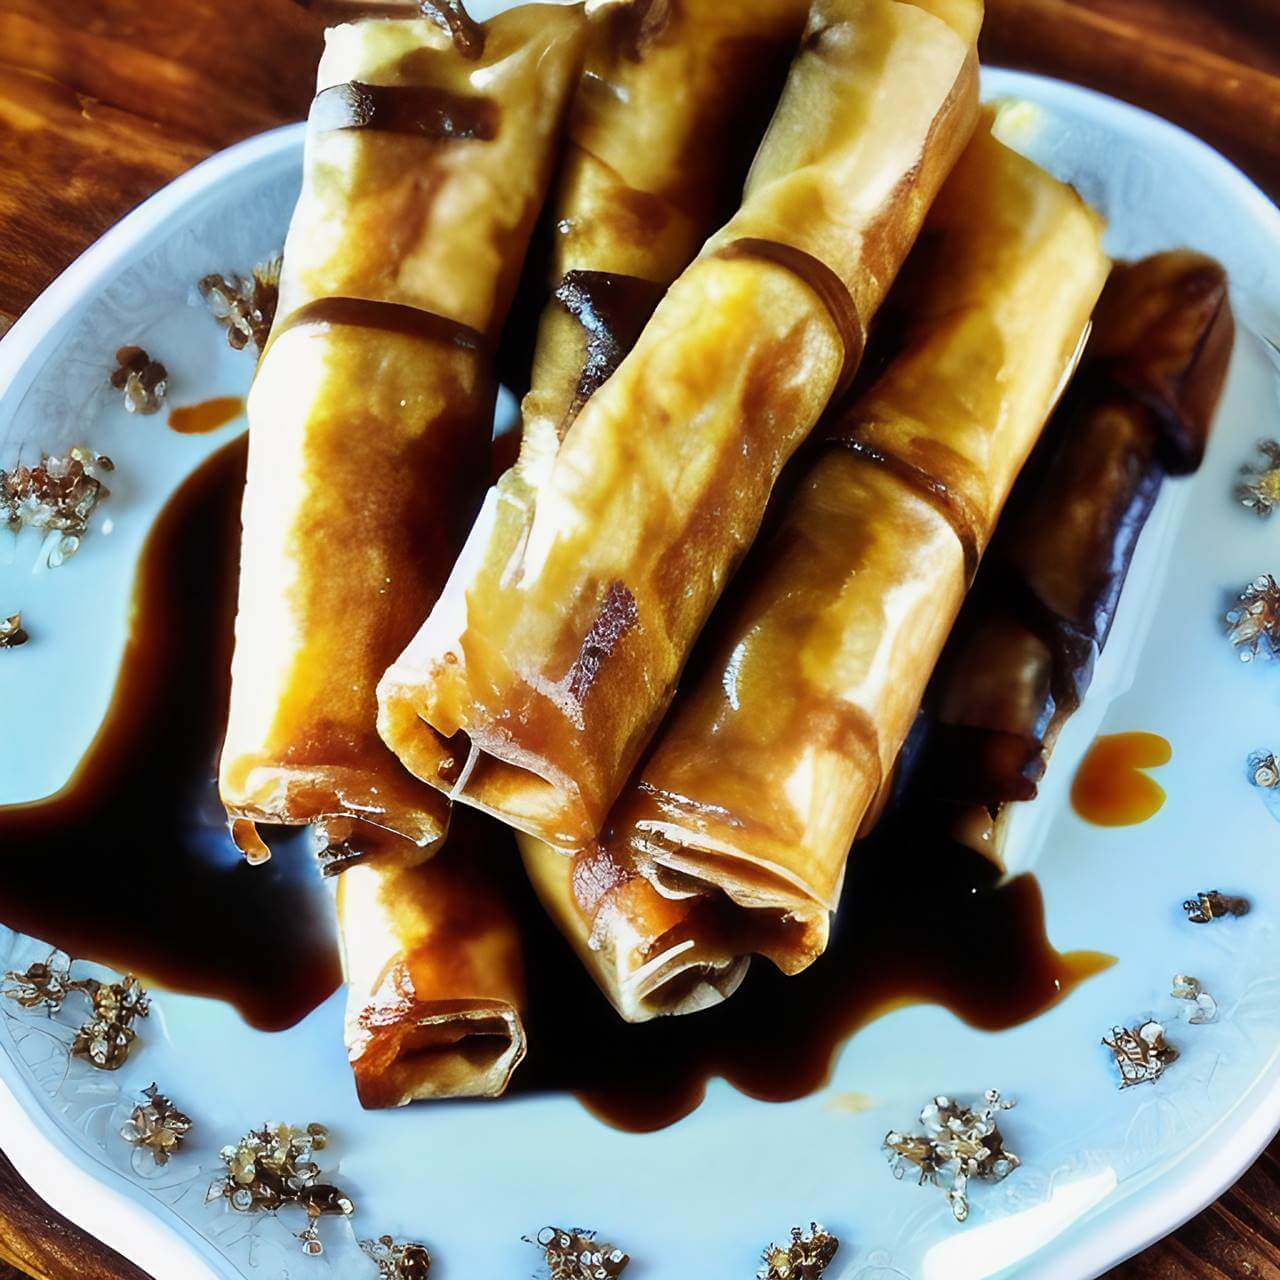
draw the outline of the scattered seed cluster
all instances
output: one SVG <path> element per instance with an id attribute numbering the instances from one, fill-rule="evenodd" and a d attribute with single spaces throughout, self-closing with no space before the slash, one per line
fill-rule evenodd
<path id="1" fill-rule="evenodd" d="M 384 1235 L 376 1241 L 364 1240 L 359 1243 L 362 1251 L 376 1263 L 379 1273 L 379 1280 L 429 1280 L 431 1268 L 431 1256 L 425 1245 L 411 1242 L 397 1242 L 389 1235 Z"/>
<path id="2" fill-rule="evenodd" d="M 1164 1026 L 1153 1018 L 1132 1029 L 1116 1025 L 1102 1040 L 1102 1044 L 1110 1050 L 1121 1077 L 1119 1087 L 1123 1089 L 1134 1085 L 1158 1080 L 1168 1065 L 1178 1058 L 1178 1050 L 1167 1041 Z"/>
<path id="3" fill-rule="evenodd" d="M 1178 974 L 1173 976 L 1171 995 L 1184 1003 L 1180 1011 L 1184 1019 L 1191 1025 L 1202 1025 L 1216 1021 L 1218 1009 L 1217 1003 L 1211 995 L 1203 989 L 1202 985 L 1198 979 L 1189 975 Z"/>
<path id="4" fill-rule="evenodd" d="M 26 643 L 29 639 L 28 633 L 22 628 L 22 616 L 20 612 L 0 619 L 0 649 L 17 647 Z"/>
<path id="5" fill-rule="evenodd" d="M 277 309 L 282 258 L 278 254 L 254 267 L 251 276 L 208 274 L 200 280 L 197 287 L 218 323 L 225 329 L 228 343 L 236 351 L 252 345 L 259 354 L 264 350 Z"/>
<path id="6" fill-rule="evenodd" d="M 550 1280 L 611 1280 L 620 1275 L 629 1262 L 629 1256 L 618 1247 L 598 1240 L 595 1232 L 581 1228 L 565 1229 L 548 1226 L 539 1231 L 535 1241 L 543 1251 Z"/>
<path id="7" fill-rule="evenodd" d="M 1238 595 L 1238 603 L 1227 611 L 1224 618 L 1228 640 L 1239 649 L 1241 662 L 1249 662 L 1259 657 L 1272 657 L 1280 655 L 1280 587 L 1273 574 L 1261 574 L 1251 581 Z"/>
<path id="8" fill-rule="evenodd" d="M 1216 890 L 1200 891 L 1195 898 L 1188 899 L 1183 902 L 1183 907 L 1189 921 L 1196 924 L 1204 924 L 1229 916 L 1243 916 L 1249 913 L 1250 903 L 1247 898 L 1225 894 Z"/>
<path id="9" fill-rule="evenodd" d="M 87 979 L 80 988 L 90 996 L 94 1014 L 78 1031 L 71 1052 L 101 1070 L 116 1070 L 126 1062 L 137 1037 L 133 1024 L 137 1019 L 147 1017 L 150 1010 L 150 998 L 135 976 L 129 973 L 118 983 L 103 983 Z"/>
<path id="10" fill-rule="evenodd" d="M 1280 441 L 1268 439 L 1259 442 L 1257 447 L 1261 458 L 1257 463 L 1241 465 L 1240 479 L 1234 490 L 1235 497 L 1245 508 L 1251 510 L 1260 518 L 1266 519 L 1280 503 Z"/>
<path id="11" fill-rule="evenodd" d="M 838 1239 L 818 1224 L 811 1222 L 809 1228 L 792 1227 L 789 1241 L 784 1244 L 773 1243 L 762 1252 L 762 1265 L 756 1274 L 758 1280 L 821 1280 L 839 1248 Z"/>
<path id="12" fill-rule="evenodd" d="M 164 401 L 168 384 L 168 374 L 164 365 L 152 359 L 144 349 L 135 345 L 125 345 L 116 351 L 117 367 L 110 376 L 110 386 L 123 392 L 124 404 L 127 411 L 134 414 L 150 415 L 158 411 Z"/>
<path id="13" fill-rule="evenodd" d="M 1280 763 L 1273 752 L 1260 751 L 1252 754 L 1248 762 L 1250 779 L 1255 786 L 1266 789 L 1274 789 L 1280 786 Z"/>
<path id="14" fill-rule="evenodd" d="M 47 558 L 50 567 L 57 567 L 77 551 L 93 511 L 109 493 L 98 474 L 113 471 L 114 465 L 109 458 L 76 445 L 63 457 L 43 456 L 36 466 L 19 465 L 8 471 L 0 468 L 0 524 L 15 533 L 28 526 L 63 534 Z"/>
<path id="15" fill-rule="evenodd" d="M 164 1166 L 177 1151 L 193 1127 L 191 1119 L 175 1107 L 169 1098 L 158 1091 L 154 1082 L 143 1091 L 143 1101 L 134 1107 L 130 1118 L 120 1130 L 120 1136 L 132 1146 L 149 1152 L 158 1166 Z"/>
<path id="16" fill-rule="evenodd" d="M 918 1184 L 941 1185 L 941 1179 L 949 1178 L 946 1194 L 956 1221 L 964 1221 L 969 1215 L 968 1184 L 971 1179 L 998 1183 L 1021 1164 L 1018 1157 L 1006 1149 L 996 1120 L 1000 1113 L 1016 1105 L 993 1089 L 984 1094 L 985 1106 L 968 1107 L 940 1094 L 920 1111 L 920 1121 L 926 1131 L 921 1135 L 908 1135 L 892 1130 L 884 1140 L 895 1177 L 901 1178 L 909 1165 L 919 1170 Z"/>
<path id="17" fill-rule="evenodd" d="M 79 1027 L 70 1052 L 100 1070 L 116 1070 L 125 1063 L 136 1040 L 135 1021 L 149 1016 L 150 998 L 135 976 L 128 973 L 119 983 L 104 983 L 92 978 L 72 979 L 70 975 L 71 960 L 64 953 L 54 952 L 48 961 L 35 963 L 23 972 L 10 971 L 5 974 L 4 995 L 27 1010 L 45 1006 L 50 1012 L 59 1010 L 67 996 L 76 993 L 87 996 L 92 1008 L 92 1017 Z"/>

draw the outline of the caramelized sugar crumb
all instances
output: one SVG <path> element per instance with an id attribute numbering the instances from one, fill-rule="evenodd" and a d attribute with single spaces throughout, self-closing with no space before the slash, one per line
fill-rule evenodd
<path id="1" fill-rule="evenodd" d="M 278 254 L 255 266 L 249 279 L 236 274 L 228 276 L 215 273 L 207 275 L 198 282 L 198 290 L 209 306 L 214 317 L 226 331 L 228 344 L 235 350 L 241 350 L 252 344 L 259 354 L 264 350 L 277 309 L 282 258 Z"/>
<path id="2" fill-rule="evenodd" d="M 110 386 L 123 392 L 125 408 L 131 413 L 148 415 L 157 412 L 163 402 L 167 389 L 168 374 L 164 365 L 152 359 L 144 349 L 135 345 L 125 345 L 116 351 L 117 368 L 110 375 Z"/>

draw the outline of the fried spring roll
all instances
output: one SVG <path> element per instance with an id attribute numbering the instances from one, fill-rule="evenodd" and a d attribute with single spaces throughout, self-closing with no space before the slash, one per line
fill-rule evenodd
<path id="1" fill-rule="evenodd" d="M 749 949 L 742 946 L 736 922 L 724 921 L 719 902 L 707 895 L 663 896 L 624 858 L 615 857 L 593 844 L 571 857 L 522 831 L 516 836 L 529 879 L 547 911 L 617 1012 L 628 1022 L 641 1023 L 662 1015 L 691 1013 L 714 1005 L 731 996 L 745 976 L 750 960 Z"/>
<path id="2" fill-rule="evenodd" d="M 592 840 L 666 707 L 695 638 L 757 528 L 779 470 L 860 360 L 866 328 L 976 121 L 978 1 L 818 0 L 775 116 L 752 168 L 741 209 L 667 292 L 632 351 L 576 417 L 544 469 L 509 472 L 489 496 L 439 604 L 381 684 L 382 725 L 390 744 L 420 778 L 566 850 Z"/>
<path id="3" fill-rule="evenodd" d="M 825 947 L 850 845 L 900 751 L 964 592 L 1009 492 L 1077 360 L 1107 270 L 1097 217 L 1066 187 L 998 142 L 985 127 L 975 136 L 932 209 L 919 245 L 890 304 L 891 358 L 880 378 L 829 429 L 824 447 L 800 478 L 774 536 L 749 565 L 701 676 L 682 692 L 654 747 L 611 818 L 606 842 L 617 858 L 631 857 L 661 891 L 687 893 L 691 886 L 731 899 L 744 919 L 766 912 L 788 923 L 785 929 L 754 929 L 756 947 L 788 973 L 804 969 Z"/>
<path id="4" fill-rule="evenodd" d="M 484 485 L 495 388 L 489 352 L 506 313 L 549 178 L 564 104 L 577 72 L 585 23 L 579 9 L 548 4 L 521 7 L 454 38 L 434 20 L 366 21 L 329 30 L 310 117 L 303 189 L 286 244 L 277 320 L 249 397 L 250 449 L 230 715 L 220 774 L 221 798 L 241 831 L 253 820 L 298 824 L 336 816 L 360 818 L 402 835 L 421 851 L 440 838 L 448 819 L 445 799 L 406 772 L 376 734 L 376 681 L 438 595 Z"/>
<path id="5" fill-rule="evenodd" d="M 501 886 L 507 874 L 500 860 L 516 856 L 509 834 L 479 814 L 460 815 L 440 853 L 421 866 L 356 865 L 338 883 L 339 918 L 348 986 L 346 1042 L 360 1100 L 367 1109 L 399 1106 L 418 1099 L 499 1096 L 525 1054 L 523 961 L 517 923 Z"/>
<path id="6" fill-rule="evenodd" d="M 804 25 L 809 0 L 683 0 L 679 5 L 638 0 L 607 9 L 593 28 L 585 67 L 567 123 L 568 144 L 551 209 L 556 232 L 550 276 L 555 295 L 541 317 L 530 391 L 523 404 L 525 467 L 534 466 L 538 455 L 555 449 L 575 414 L 630 349 L 666 289 L 737 206 L 750 161 L 762 135 Z"/>
<path id="7" fill-rule="evenodd" d="M 1137 541 L 1166 475 L 1186 474 L 1198 468 L 1227 371 L 1234 329 L 1224 272 L 1216 262 L 1190 251 L 1175 251 L 1115 268 L 1099 306 L 1085 364 L 1063 409 L 1047 454 L 1020 486 L 939 666 L 912 792 L 953 804 L 954 835 L 998 861 L 1007 805 L 1033 798 L 1060 729 L 1082 700 L 1108 635 Z"/>

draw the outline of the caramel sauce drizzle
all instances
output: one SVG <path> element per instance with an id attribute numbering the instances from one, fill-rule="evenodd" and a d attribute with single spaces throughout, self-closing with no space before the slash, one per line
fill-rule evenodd
<path id="1" fill-rule="evenodd" d="M 417 136 L 436 141 L 489 141 L 497 136 L 501 113 L 498 104 L 490 98 L 458 94 L 431 85 L 373 85 L 356 80 L 324 88 L 314 97 L 309 116 L 309 126 L 320 131 L 363 129 Z"/>
<path id="2" fill-rule="evenodd" d="M 825 438 L 829 443 L 843 447 L 857 456 L 884 468 L 927 501 L 950 525 L 962 547 L 967 582 L 972 582 L 980 559 L 979 538 L 969 515 L 944 483 L 923 469 L 895 455 L 887 454 L 837 429 Z"/>
<path id="3" fill-rule="evenodd" d="M 555 299 L 577 320 L 587 335 L 586 355 L 569 417 L 571 422 L 587 401 L 613 374 L 634 345 L 665 291 L 661 284 L 630 275 L 586 270 L 572 270 L 566 273 L 554 294 Z"/>
<path id="4" fill-rule="evenodd" d="M 61 791 L 43 801 L 0 807 L 0 921 L 78 956 L 139 973 L 149 985 L 227 999 L 255 1026 L 272 1030 L 290 1027 L 335 990 L 340 980 L 332 914 L 305 837 L 297 832 L 264 827 L 274 855 L 266 866 L 250 867 L 234 843 L 217 791 L 217 764 L 228 708 L 247 436 L 241 436 L 204 461 L 168 500 L 147 538 L 135 573 L 130 629 L 107 715 L 71 779 Z"/>
<path id="5" fill-rule="evenodd" d="M 485 337 L 474 328 L 434 312 L 406 304 L 360 298 L 334 296 L 313 300 L 297 308 L 274 326 L 268 348 L 284 333 L 298 327 L 339 325 L 365 328 L 453 346 L 470 351 L 484 351 L 488 345 Z"/>
<path id="6" fill-rule="evenodd" d="M 149 983 L 230 1000 L 259 1028 L 289 1027 L 328 996 L 340 981 L 332 914 L 306 833 L 264 828 L 274 856 L 265 866 L 249 867 L 233 843 L 217 793 L 216 766 L 227 710 L 246 447 L 242 437 L 207 459 L 169 500 L 147 539 L 137 574 L 130 635 L 107 719 L 69 785 L 50 800 L 0 809 L 0 920 L 80 956 L 141 973 Z M 513 1093 L 571 1091 L 608 1123 L 634 1132 L 662 1127 L 696 1109 L 709 1078 L 720 1075 L 753 1097 L 782 1101 L 822 1088 L 840 1047 L 853 1031 L 888 1009 L 913 1001 L 938 1001 L 978 1027 L 998 1030 L 1032 1017 L 1109 962 L 1091 953 L 1058 954 L 1045 937 L 1042 901 L 1031 875 L 1003 883 L 988 860 L 944 839 L 913 839 L 912 828 L 885 828 L 855 850 L 831 948 L 807 973 L 788 979 L 759 961 L 733 1000 L 708 1012 L 631 1027 L 621 1022 L 542 909 L 525 880 L 508 831 L 477 813 L 497 874 L 507 876 L 528 963 L 530 1056 L 513 1081 Z"/>
<path id="7" fill-rule="evenodd" d="M 470 60 L 477 60 L 483 55 L 486 41 L 486 33 L 483 27 L 472 19 L 466 11 L 462 0 L 418 0 L 418 7 L 422 15 L 435 23 L 451 35 L 457 53 Z"/>
<path id="8" fill-rule="evenodd" d="M 813 255 L 792 245 L 761 238 L 745 237 L 733 241 L 715 252 L 714 256 L 728 260 L 756 259 L 782 267 L 811 288 L 829 313 L 843 344 L 844 358 L 841 373 L 832 398 L 842 395 L 852 381 L 862 357 L 865 344 L 865 331 L 849 289 L 833 269 Z"/>

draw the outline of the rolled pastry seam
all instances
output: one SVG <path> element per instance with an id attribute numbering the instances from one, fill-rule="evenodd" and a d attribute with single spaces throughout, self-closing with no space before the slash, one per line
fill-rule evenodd
<path id="1" fill-rule="evenodd" d="M 1115 268 L 1099 305 L 1084 365 L 1059 413 L 1046 450 L 1019 485 L 939 665 L 911 792 L 955 806 L 950 819 L 956 836 L 998 861 L 1013 802 L 1032 800 L 1061 728 L 1083 699 L 1112 623 L 1137 542 L 1166 476 L 1193 470 L 1203 455 L 1229 361 L 1233 330 L 1225 273 L 1215 261 L 1189 251 L 1175 251 Z"/>
<path id="2" fill-rule="evenodd" d="M 443 849 L 427 863 L 413 867 L 369 863 L 350 867 L 338 882 L 339 919 L 348 987 L 346 1042 L 361 1104 L 370 1109 L 398 1106 L 420 1099 L 499 1096 L 525 1055 L 523 958 L 517 923 L 501 886 L 509 873 L 499 862 L 516 856 L 508 834 L 478 814 L 457 821 Z"/>
<path id="3" fill-rule="evenodd" d="M 604 856 L 595 844 L 570 857 L 524 832 L 516 835 L 528 876 L 542 903 L 599 987 L 623 1019 L 635 1024 L 661 1016 L 690 1013 L 714 1006 L 732 995 L 745 977 L 752 950 L 718 929 L 716 904 L 703 893 L 661 893 L 623 859 Z"/>
<path id="4" fill-rule="evenodd" d="M 804 25 L 809 0 L 750 0 L 727 6 L 720 0 L 690 0 L 675 6 L 628 2 L 605 12 L 590 32 L 587 57 L 566 125 L 568 142 L 551 200 L 551 223 L 557 228 L 549 270 L 553 295 L 541 317 L 529 391 L 522 403 L 521 452 L 506 483 L 517 506 L 507 503 L 499 517 L 521 523 L 538 478 L 550 464 L 573 417 L 629 352 L 665 291 L 738 202 L 749 163 L 772 108 Z M 421 728 L 414 691 L 388 679 L 380 690 L 379 731 L 412 770 L 431 778 L 438 762 L 439 744 Z"/>
<path id="5" fill-rule="evenodd" d="M 381 705 L 401 708 L 389 741 L 414 772 L 458 799 L 488 810 L 564 850 L 578 849 L 592 840 L 671 699 L 677 677 L 715 601 L 756 532 L 778 472 L 859 360 L 867 326 L 976 120 L 976 2 L 947 4 L 954 27 L 921 4 L 884 0 L 817 0 L 777 111 L 749 176 L 742 207 L 668 291 L 629 355 L 572 422 L 559 449 L 537 476 L 504 477 L 489 496 L 439 604 L 381 684 Z"/>
<path id="6" fill-rule="evenodd" d="M 766 951 L 788 973 L 806 967 L 825 946 L 851 843 L 895 762 L 975 566 L 1013 483 L 1077 360 L 1107 270 L 1097 217 L 1066 187 L 995 140 L 985 125 L 970 144 L 934 206 L 886 316 L 891 356 L 882 374 L 829 429 L 824 449 L 801 476 L 774 535 L 742 572 L 742 586 L 718 626 L 705 671 L 680 696 L 643 766 L 610 820 L 611 839 L 659 884 L 674 874 L 751 912 L 769 911 L 807 926 Z"/>
<path id="7" fill-rule="evenodd" d="M 591 29 L 584 69 L 566 124 L 567 145 L 550 207 L 556 234 L 549 277 L 555 296 L 541 319 L 530 390 L 523 406 L 525 440 L 553 450 L 579 408 L 616 368 L 667 288 L 739 203 L 749 164 L 766 127 L 805 23 L 809 0 L 683 0 L 679 5 L 638 0 L 604 11 Z"/>
<path id="8" fill-rule="evenodd" d="M 577 72 L 584 22 L 578 9 L 546 4 L 513 9 L 480 28 L 483 48 L 457 46 L 445 27 L 430 20 L 368 21 L 329 30 L 308 131 L 303 190 L 287 239 L 277 320 L 249 398 L 250 448 L 231 703 L 220 774 L 220 792 L 231 819 L 297 824 L 331 817 L 364 819 L 408 838 L 397 846 L 415 859 L 445 832 L 448 803 L 406 771 L 376 735 L 376 681 L 437 598 L 484 485 L 495 388 L 489 351 L 505 316 L 550 175 L 564 103 Z"/>

